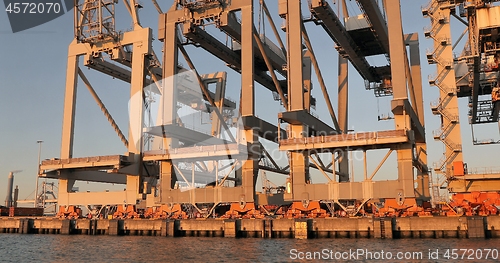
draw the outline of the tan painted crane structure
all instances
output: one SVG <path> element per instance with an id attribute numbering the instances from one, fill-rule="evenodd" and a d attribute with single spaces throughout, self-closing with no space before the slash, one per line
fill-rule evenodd
<path id="1" fill-rule="evenodd" d="M 493 117 L 494 102 L 492 98 L 492 92 L 498 84 L 498 56 L 499 52 L 498 31 L 500 24 L 496 19 L 500 11 L 500 7 L 496 1 L 440 1 L 434 0 L 422 9 L 422 14 L 430 19 L 431 25 L 425 28 L 424 35 L 434 41 L 434 49 L 426 54 L 429 64 L 436 64 L 437 74 L 430 78 L 429 83 L 439 89 L 439 99 L 431 104 L 432 113 L 441 116 L 441 128 L 433 132 L 434 138 L 442 142 L 445 146 L 445 151 L 441 160 L 435 165 L 434 170 L 439 174 L 443 175 L 442 179 L 435 187 L 445 185 L 450 193 L 454 193 L 453 206 L 461 207 L 470 212 L 473 203 L 480 203 L 480 210 L 486 209 L 491 211 L 480 211 L 484 214 L 496 213 L 496 209 L 493 205 L 499 197 L 500 185 L 500 172 L 487 169 L 480 171 L 469 170 L 463 159 L 462 150 L 461 124 L 459 118 L 458 98 L 469 98 L 469 120 L 474 138 L 474 126 L 497 122 Z M 455 22 L 465 27 L 463 33 L 457 38 L 456 43 L 452 41 L 451 27 Z M 467 34 L 468 36 L 462 52 L 458 57 L 454 56 L 453 51 Z M 492 144 L 498 143 L 492 140 L 486 141 L 479 141 L 473 138 L 473 145 Z M 489 197 L 481 197 L 486 193 Z"/>
<path id="2" fill-rule="evenodd" d="M 264 0 L 176 0 L 166 13 L 152 0 L 159 14 L 158 38 L 163 47 L 161 61 L 152 49 L 153 31 L 141 25 L 137 11 L 140 6 L 135 0 L 123 0 L 132 20 L 133 30 L 125 33 L 115 30 L 115 1 L 101 0 L 80 0 L 75 7 L 75 37 L 69 48 L 61 154 L 60 158 L 42 162 L 43 177 L 59 179 L 58 202 L 62 206 L 99 205 L 137 205 L 145 209 L 157 208 L 170 214 L 185 218 L 189 210 L 207 216 L 216 215 L 260 217 L 259 210 L 269 212 L 270 207 L 290 206 L 288 216 L 327 215 L 320 210 L 326 206 L 332 217 L 339 209 L 355 215 L 369 205 L 386 204 L 372 211 L 386 213 L 390 210 L 421 212 L 430 199 L 418 33 L 403 31 L 400 0 L 382 4 L 374 0 L 357 0 L 361 15 L 349 16 L 344 2 L 343 15 L 335 12 L 330 0 L 280 0 L 276 2 L 279 17 L 283 19 L 284 41 Z M 435 50 L 426 57 L 438 66 L 438 76 L 430 82 L 440 88 L 440 102 L 431 109 L 443 116 L 443 126 L 437 138 L 444 142 L 447 147 L 445 158 L 438 170 L 448 174 L 455 162 L 462 161 L 461 152 L 457 97 L 465 91 L 455 92 L 454 66 L 448 33 L 450 13 L 444 1 L 434 0 L 423 14 L 430 17 L 434 26 L 424 35 L 435 39 Z M 115 131 L 128 150 L 124 155 L 100 156 L 73 158 L 73 148 L 77 78 L 82 80 Z M 374 91 L 375 97 L 389 96 L 393 122 L 382 131 L 355 132 L 349 131 L 348 95 L 353 88 L 347 85 L 347 66 L 349 62 L 364 80 L 366 89 Z M 85 66 L 130 84 L 130 117 L 128 136 L 121 131 L 79 66 L 82 59 Z M 187 51 L 187 45 L 203 50 L 241 75 L 240 88 L 228 82 L 226 72 L 200 73 Z M 339 64 L 320 67 L 318 50 L 314 49 L 307 29 L 309 25 L 320 27 L 325 34 L 318 36 L 334 44 L 339 56 Z M 284 193 L 256 193 L 256 183 L 260 170 L 288 175 Z M 196 112 L 210 115 L 211 127 L 209 134 L 191 128 L 184 124 L 179 112 L 182 107 L 189 107 Z M 126 185 L 126 190 L 118 192 L 82 193 L 73 191 L 74 181 L 106 182 Z M 270 113 L 277 118 L 272 123 L 256 116 L 256 108 L 259 98 L 271 95 L 283 106 L 283 111 Z M 144 115 L 148 106 L 145 91 L 151 88 L 162 97 L 158 121 L 152 126 L 146 128 Z M 354 181 L 349 170 L 349 152 L 363 151 L 364 175 L 361 181 Z M 311 92 L 316 78 L 330 117 L 323 121 L 310 110 L 317 104 Z M 397 157 L 397 178 L 390 180 L 377 180 L 377 172 L 392 153 Z M 374 171 L 368 171 L 367 151 L 386 149 L 386 154 Z M 271 27 L 273 36 L 267 36 L 257 29 L 255 16 L 257 6 Z M 288 165 L 282 168 L 265 147 L 270 143 L 286 153 Z M 333 67 L 338 67 L 338 85 L 327 82 L 322 75 Z M 226 97 L 227 89 L 237 89 L 241 95 L 238 111 L 235 102 Z M 383 66 L 371 65 L 368 58 L 373 56 L 384 56 L 388 62 Z M 325 183 L 313 183 L 310 176 L 313 170 L 327 178 Z M 338 93 L 338 109 L 334 108 L 330 95 L 335 85 Z M 154 149 L 145 148 L 145 135 L 154 137 Z M 200 177 L 210 178 L 214 183 L 199 187 Z M 256 84 L 266 88 L 269 95 L 257 93 Z M 478 84 L 474 82 L 468 92 L 473 94 Z M 449 181 L 450 187 L 463 181 Z M 219 39 L 221 33 L 226 39 L 226 44 Z M 180 59 L 186 62 L 186 68 L 180 65 Z M 359 106 L 365 102 L 356 101 L 352 104 Z M 179 183 L 188 184 L 187 188 L 179 187 Z M 467 57 L 469 63 L 478 57 Z M 473 105 L 477 105 L 477 97 L 473 97 Z M 230 210 L 217 209 L 225 206 Z M 214 83 L 215 90 L 209 88 Z"/>

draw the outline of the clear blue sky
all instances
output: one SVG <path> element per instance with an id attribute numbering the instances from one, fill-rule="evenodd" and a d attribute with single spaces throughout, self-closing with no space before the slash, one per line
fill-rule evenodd
<path id="1" fill-rule="evenodd" d="M 73 14 L 69 13 L 57 19 L 37 27 L 15 34 L 11 33 L 6 13 L 0 9 L 0 177 L 0 201 L 4 201 L 8 173 L 12 170 L 23 169 L 21 173 L 17 174 L 15 184 L 20 186 L 20 199 L 24 199 L 34 190 L 38 147 L 36 140 L 44 140 L 41 159 L 59 157 L 68 44 L 73 40 Z M 80 82 L 78 95 L 75 152 L 74 157 L 115 154 L 123 154 L 125 150 L 120 141 L 83 85 Z M 427 65 L 424 52 L 432 46 L 432 41 L 423 38 L 423 28 L 431 22 L 421 16 L 421 8 L 427 1 L 402 1 L 403 24 L 405 33 L 419 32 L 421 47 L 422 75 L 424 87 L 426 128 L 428 141 L 429 163 L 437 162 L 441 156 L 443 149 L 442 143 L 432 140 L 432 130 L 439 129 L 439 117 L 431 115 L 429 103 L 438 97 L 437 88 L 428 86 L 427 75 L 435 73 L 435 66 Z M 392 122 L 377 122 L 377 102 L 371 91 L 365 91 L 361 77 L 350 67 L 350 127 L 358 131 L 393 129 Z M 127 103 L 129 94 L 128 85 L 118 80 L 83 69 L 122 130 L 127 131 Z M 335 107 L 336 107 L 337 55 L 333 43 L 320 27 L 309 24 L 308 29 Z M 467 99 L 462 99 L 460 104 L 464 155 L 465 161 L 472 167 L 494 166 L 497 162 L 498 146 L 472 146 L 470 129 L 467 119 Z M 239 76 L 203 50 L 187 47 L 200 73 L 207 73 L 224 70 L 229 72 L 228 91 L 230 97 L 238 98 Z M 273 101 L 270 93 L 259 86 L 257 115 L 275 123 L 278 111 L 282 110 L 278 103 Z M 150 1 L 142 1 L 145 8 L 140 11 L 142 25 L 153 28 L 154 35 L 157 35 L 157 13 Z M 318 83 L 315 80 L 313 94 L 318 100 L 317 112 L 327 123 L 331 123 Z M 127 30 L 131 26 L 122 2 L 117 4 L 117 29 Z M 490 125 L 483 138 L 498 137 L 497 125 Z M 369 168 L 373 169 L 385 153 L 368 153 L 375 158 L 369 162 Z M 276 14 L 276 1 L 267 0 L 267 3 L 277 20 L 277 25 L 282 24 Z M 379 101 L 381 112 L 385 114 L 389 112 L 388 100 Z M 380 171 L 389 178 L 395 167 L 394 163 Z M 159 1 L 164 11 L 171 6 L 171 1 Z M 357 9 L 355 1 L 348 1 L 349 8 L 352 12 Z M 156 39 L 154 46 L 159 57 L 161 50 L 160 43 Z M 455 40 L 464 28 L 457 27 L 453 36 Z M 355 163 L 357 174 L 361 172 L 362 167 L 361 163 Z M 266 33 L 272 34 L 268 26 Z M 279 183 L 284 178 L 278 178 Z"/>

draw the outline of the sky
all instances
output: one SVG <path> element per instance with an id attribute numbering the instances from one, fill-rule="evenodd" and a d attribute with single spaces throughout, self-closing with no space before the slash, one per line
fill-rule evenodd
<path id="1" fill-rule="evenodd" d="M 37 140 L 43 140 L 41 159 L 60 157 L 60 148 L 68 46 L 73 38 L 73 16 L 72 12 L 39 26 L 17 33 L 12 33 L 6 11 L 0 11 L 0 199 L 6 196 L 8 172 L 14 170 L 24 170 L 15 175 L 15 185 L 20 185 L 19 199 L 32 198 L 35 184 L 38 150 Z M 126 150 L 80 80 L 77 97 L 74 157 L 121 154 Z M 429 25 L 430 20 L 422 17 L 421 8 L 428 1 L 417 1 L 401 0 L 404 33 L 418 32 L 420 39 L 420 47 L 429 166 L 440 159 L 444 146 L 432 139 L 432 131 L 439 129 L 439 117 L 432 115 L 429 104 L 438 98 L 437 88 L 428 86 L 428 75 L 435 74 L 435 66 L 427 64 L 424 53 L 432 48 L 432 41 L 423 37 L 423 28 Z M 350 129 L 357 131 L 389 130 L 394 128 L 392 121 L 378 122 L 377 115 L 390 113 L 389 99 L 376 99 L 371 91 L 366 91 L 362 79 L 350 66 L 349 123 Z M 123 82 L 81 67 L 122 130 L 127 132 L 129 85 Z M 307 28 L 334 106 L 337 107 L 337 56 L 333 42 L 319 26 L 309 23 Z M 497 162 L 498 145 L 473 146 L 467 118 L 467 98 L 460 99 L 460 120 L 462 127 L 464 158 L 469 168 L 495 166 Z M 239 98 L 240 76 L 203 50 L 188 45 L 186 48 L 201 74 L 222 71 L 228 71 L 228 97 Z M 273 100 L 271 93 L 258 85 L 256 89 L 258 99 L 257 116 L 274 123 L 278 112 L 283 111 L 282 106 Z M 153 35 L 157 36 L 158 14 L 150 1 L 141 1 L 144 8 L 139 11 L 142 25 L 153 29 Z M 319 100 L 315 113 L 327 123 L 332 124 L 318 84 L 314 79 L 313 95 Z M 121 1 L 117 5 L 117 29 L 130 30 L 132 26 Z M 475 132 L 484 139 L 499 138 L 498 127 L 494 124 L 483 126 Z M 395 153 L 381 170 L 379 179 L 395 178 Z M 384 155 L 384 151 L 369 151 L 369 171 L 373 170 Z M 283 22 L 277 15 L 277 1 L 267 0 L 268 5 L 278 26 Z M 117 187 L 80 183 L 76 186 L 95 190 Z M 359 178 L 363 168 L 362 162 L 354 162 L 355 178 Z M 172 0 L 158 1 L 164 12 L 170 7 Z M 154 46 L 157 55 L 161 58 L 161 44 L 155 37 Z M 464 27 L 453 27 L 453 39 L 458 38 Z M 355 1 L 348 1 L 348 8 L 352 15 L 357 8 Z M 268 177 L 278 183 L 284 183 L 284 176 Z M 262 26 L 268 34 L 272 35 L 270 26 Z M 281 37 L 285 40 L 285 35 L 281 31 Z M 258 13 L 256 4 L 256 22 Z"/>

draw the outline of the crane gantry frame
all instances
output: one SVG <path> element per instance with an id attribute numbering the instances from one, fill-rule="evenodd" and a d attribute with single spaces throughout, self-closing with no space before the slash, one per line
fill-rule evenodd
<path id="1" fill-rule="evenodd" d="M 484 61 L 488 56 L 496 56 L 499 50 L 496 31 L 500 25 L 490 18 L 500 9 L 499 5 L 494 5 L 495 1 L 450 1 L 432 0 L 422 10 L 423 15 L 431 19 L 431 25 L 425 29 L 424 35 L 434 41 L 434 51 L 426 53 L 429 64 L 436 64 L 437 70 L 437 75 L 428 81 L 432 85 L 439 88 L 439 100 L 430 104 L 434 114 L 441 116 L 441 128 L 433 133 L 434 138 L 442 142 L 446 148 L 442 159 L 435 165 L 434 170 L 438 173 L 444 175 L 442 182 L 438 182 L 439 186 L 446 184 L 447 190 L 451 193 L 459 193 L 458 199 L 472 202 L 477 198 L 472 196 L 480 192 L 491 192 L 497 195 L 500 190 L 500 173 L 496 171 L 484 171 L 474 174 L 472 169 L 468 169 L 463 159 L 462 152 L 461 124 L 459 120 L 459 111 L 458 98 L 469 97 L 469 121 L 473 130 L 474 125 L 496 122 L 491 116 L 491 101 L 489 97 L 493 87 L 497 85 L 498 65 L 496 71 L 486 69 Z M 453 44 L 451 32 L 452 18 L 467 27 Z M 467 33 L 467 42 L 461 55 L 457 57 L 453 55 L 453 50 Z M 488 98 L 480 101 L 480 96 Z"/>
<path id="2" fill-rule="evenodd" d="M 210 204 L 213 210 L 218 204 L 237 203 L 234 209 L 243 212 L 256 209 L 260 205 L 293 202 L 299 210 L 307 211 L 311 202 L 335 203 L 345 210 L 345 201 L 361 201 L 357 211 L 366 203 L 383 200 L 398 207 L 407 208 L 429 200 L 428 175 L 417 33 L 403 35 L 399 1 L 385 7 L 386 21 L 377 2 L 372 0 L 357 0 L 364 15 L 356 18 L 366 27 L 351 28 L 340 21 L 339 17 L 325 0 L 308 0 L 310 19 L 304 21 L 301 1 L 278 0 L 278 13 L 285 21 L 286 44 L 283 43 L 269 15 L 279 47 L 264 36 L 260 36 L 254 26 L 254 0 L 211 1 L 207 0 L 177 0 L 168 11 L 160 14 L 158 35 L 163 44 L 163 57 L 161 65 L 152 48 L 152 30 L 141 26 L 137 13 L 138 4 L 133 0 L 123 0 L 134 22 L 134 30 L 119 34 L 114 28 L 114 1 L 86 0 L 75 8 L 75 38 L 69 49 L 61 154 L 61 158 L 42 162 L 43 176 L 59 179 L 59 205 L 118 204 L 136 204 L 146 199 L 146 206 L 184 204 Z M 213 107 L 213 137 L 222 138 L 221 125 L 226 132 L 229 125 L 222 115 L 222 107 L 225 103 L 225 85 L 219 85 L 216 93 L 210 93 L 203 76 L 198 73 L 184 46 L 192 44 L 204 49 L 241 74 L 241 93 L 240 110 L 243 128 L 233 137 L 230 132 L 225 133 L 231 139 L 211 146 L 214 150 L 197 153 L 174 135 L 192 132 L 177 121 L 177 92 L 174 88 L 177 74 L 185 71 L 179 65 L 178 57 L 181 53 L 193 74 L 206 102 Z M 342 86 L 338 112 L 342 115 L 337 117 L 305 26 L 308 21 L 320 25 L 336 44 L 340 54 L 351 62 L 372 89 L 392 94 L 391 108 L 394 115 L 394 128 L 383 131 L 359 133 L 347 133 L 347 86 Z M 77 75 L 83 80 L 112 126 L 128 149 L 128 154 L 124 155 L 72 158 Z M 128 139 L 120 130 L 79 67 L 79 58 L 83 56 L 85 66 L 130 83 L 131 112 Z M 234 186 L 228 187 L 216 181 L 215 187 L 195 188 L 184 191 L 175 187 L 179 170 L 175 162 L 195 160 L 214 162 L 223 157 L 242 164 L 234 169 Z M 144 89 L 147 85 L 160 83 L 163 79 L 161 90 L 164 106 L 162 114 L 166 121 L 158 126 L 162 132 L 154 134 L 162 138 L 162 153 L 149 153 L 143 148 L 144 118 Z M 325 166 L 317 153 L 330 153 L 333 160 L 339 160 L 337 154 L 351 152 L 355 148 L 364 150 L 364 181 L 355 182 L 350 179 L 344 161 L 338 172 L 336 164 Z M 256 95 L 254 89 L 257 82 L 277 95 L 285 110 L 277 113 L 276 123 L 270 123 L 255 116 Z M 271 197 L 256 194 L 255 187 L 259 169 L 290 174 L 285 194 Z M 312 67 L 317 78 L 330 114 L 333 127 L 311 114 Z M 78 193 L 71 190 L 75 180 L 119 183 L 127 185 L 125 192 Z M 374 181 L 374 176 L 392 152 L 397 152 L 398 176 L 396 180 Z M 259 137 L 279 144 L 279 150 L 290 152 L 289 167 L 280 168 L 260 142 Z M 366 151 L 373 149 L 388 149 L 388 153 L 369 177 L 366 165 Z M 216 39 L 204 27 L 214 25 L 239 45 L 230 47 Z M 370 66 L 365 57 L 383 53 L 390 59 L 390 65 L 379 67 Z M 328 179 L 328 183 L 311 183 L 309 175 L 310 167 L 317 169 Z M 273 167 L 258 166 L 263 155 L 272 160 Z M 364 43 L 359 39 L 371 39 L 372 49 L 360 48 Z M 95 8 L 106 9 L 109 15 L 98 15 Z M 339 79 L 344 79 L 346 71 L 341 69 Z M 154 196 L 154 188 L 159 188 L 159 196 Z M 215 75 L 206 75 L 211 80 Z M 410 46 L 408 55 L 405 47 Z"/>

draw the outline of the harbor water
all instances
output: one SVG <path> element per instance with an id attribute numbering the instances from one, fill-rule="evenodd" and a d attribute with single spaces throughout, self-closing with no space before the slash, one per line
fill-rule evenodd
<path id="1" fill-rule="evenodd" d="M 143 236 L 129 236 L 35 235 L 3 234 L 0 237 L 0 262 L 159 262 L 283 262 L 304 261 L 313 262 L 317 261 L 346 262 L 455 262 L 459 261 L 478 262 L 500 262 L 500 239 L 378 239 L 309 239 L 305 240 L 289 239 L 231 238 L 196 238 L 192 237 L 170 238 Z"/>

